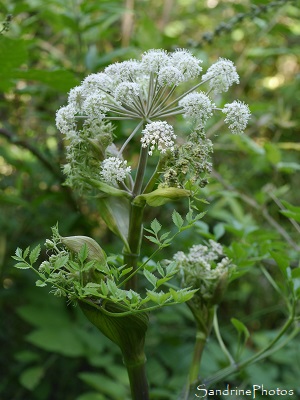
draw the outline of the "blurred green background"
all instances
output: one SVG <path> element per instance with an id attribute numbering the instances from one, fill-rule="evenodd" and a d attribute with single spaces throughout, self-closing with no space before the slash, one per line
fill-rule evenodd
<path id="1" fill-rule="evenodd" d="M 233 317 L 245 322 L 251 335 L 244 353 L 250 354 L 270 340 L 286 317 L 284 301 L 270 284 L 261 270 L 261 265 L 280 283 L 282 279 L 280 270 L 270 258 L 271 251 L 297 268 L 299 261 L 299 210 L 290 206 L 299 206 L 300 134 L 299 1 L 203 0 L 97 0 L 18 0 L 0 2 L 0 150 L 0 331 L 1 343 L 0 366 L 0 400 L 106 400 L 129 399 L 127 376 L 118 349 L 94 330 L 77 309 L 48 294 L 48 290 L 35 287 L 32 272 L 13 269 L 11 256 L 18 246 L 22 248 L 44 242 L 50 235 L 50 228 L 58 221 L 62 235 L 88 235 L 98 240 L 108 253 L 121 249 L 121 245 L 105 227 L 92 200 L 82 199 L 65 187 L 61 169 L 64 159 L 64 141 L 55 126 L 55 111 L 66 102 L 68 91 L 89 74 L 101 70 L 110 63 L 138 57 L 144 51 L 151 48 L 187 48 L 203 61 L 204 70 L 219 57 L 230 58 L 236 65 L 242 82 L 225 94 L 225 100 L 229 102 L 237 98 L 248 103 L 253 115 L 246 135 L 242 137 L 230 135 L 225 126 L 217 122 L 208 127 L 208 134 L 214 143 L 214 173 L 202 195 L 210 204 L 204 207 L 209 212 L 192 233 L 188 232 L 173 245 L 170 254 L 187 248 L 202 238 L 215 237 L 228 246 L 231 257 L 243 271 L 240 278 L 232 283 L 219 312 L 221 329 L 228 347 L 234 351 L 237 335 L 229 319 Z M 149 380 L 153 399 L 166 400 L 177 398 L 184 383 L 193 348 L 194 324 L 186 306 L 178 306 L 151 315 L 147 346 Z M 294 389 L 300 397 L 300 353 L 299 338 L 295 338 L 289 345 L 270 358 L 226 380 L 230 385 L 246 387 L 253 384 Z M 202 376 L 208 376 L 227 364 L 212 336 L 204 356 Z M 167 205 L 161 218 L 154 209 L 148 211 L 147 220 L 157 217 L 168 227 L 173 205 Z M 116 131 L 127 131 L 127 124 L 120 122 Z M 284 215 L 281 211 L 287 208 L 290 212 Z"/>

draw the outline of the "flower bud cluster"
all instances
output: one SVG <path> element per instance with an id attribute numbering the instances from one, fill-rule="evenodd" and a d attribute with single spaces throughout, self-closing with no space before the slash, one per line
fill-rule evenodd
<path id="1" fill-rule="evenodd" d="M 194 289 L 199 289 L 198 294 L 203 301 L 210 301 L 215 297 L 220 281 L 227 280 L 231 267 L 231 262 L 223 253 L 223 247 L 218 243 L 210 239 L 206 245 L 201 244 L 192 246 L 187 254 L 180 251 L 175 254 L 173 258 L 179 268 L 182 279 L 182 286 L 187 287 L 191 287 Z"/>
<path id="2" fill-rule="evenodd" d="M 210 139 L 207 138 L 203 129 L 197 129 L 190 134 L 186 142 L 180 146 L 176 145 L 173 153 L 166 158 L 163 169 L 163 182 L 159 185 L 162 187 L 173 187 L 184 188 L 188 181 L 192 183 L 192 185 L 197 185 L 200 187 L 205 187 L 208 182 L 208 177 L 212 170 L 212 164 L 210 161 L 211 155 L 213 151 L 213 145 Z"/>

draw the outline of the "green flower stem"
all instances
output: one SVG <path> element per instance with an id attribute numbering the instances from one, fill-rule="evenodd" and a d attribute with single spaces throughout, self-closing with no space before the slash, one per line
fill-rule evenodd
<path id="1" fill-rule="evenodd" d="M 155 109 L 152 112 L 152 114 L 156 114 L 158 110 L 159 111 L 169 107 L 169 105 L 164 106 L 170 97 L 171 97 L 177 86 L 173 85 L 173 86 L 169 92 L 160 104 L 159 101 L 160 99 L 156 101 L 153 107 Z M 164 92 L 165 94 L 165 89 Z"/>
<path id="2" fill-rule="evenodd" d="M 191 88 L 185 92 L 181 95 L 176 98 L 166 106 L 161 109 L 161 111 L 164 111 L 169 108 L 169 107 L 177 102 L 178 102 L 187 95 L 195 90 L 203 84 L 213 78 L 209 78 L 207 79 L 202 81 L 195 85 Z"/>
<path id="3" fill-rule="evenodd" d="M 150 74 L 148 90 L 147 99 L 147 104 L 146 113 L 148 116 L 148 113 L 152 105 L 153 89 L 154 83 L 153 72 L 150 73 Z"/>
<path id="4" fill-rule="evenodd" d="M 153 174 L 148 182 L 145 187 L 143 193 L 144 194 L 150 193 L 153 190 L 154 186 L 158 180 L 158 179 L 161 174 L 161 170 L 164 163 L 164 160 L 160 159 L 158 162 L 158 163 Z"/>
<path id="5" fill-rule="evenodd" d="M 183 109 L 181 107 L 176 110 L 172 111 L 167 111 L 163 113 L 154 115 L 153 117 L 156 118 L 163 118 L 175 115 L 178 115 L 183 113 Z"/>
<path id="6" fill-rule="evenodd" d="M 199 307 L 192 302 L 194 301 L 190 301 L 190 303 L 187 303 L 192 312 L 196 322 L 197 326 L 196 338 L 195 343 L 192 361 L 191 363 L 187 385 L 186 385 L 183 396 L 183 400 L 187 400 L 189 396 L 191 388 L 194 386 L 198 379 L 199 371 L 202 357 L 206 342 L 210 334 L 213 322 L 214 312 L 214 307 Z"/>
<path id="7" fill-rule="evenodd" d="M 157 91 L 153 99 L 152 103 L 149 108 L 147 112 L 148 117 L 149 116 L 152 115 L 152 110 L 156 108 L 157 105 L 160 101 L 165 93 L 167 89 L 166 85 L 165 87 L 162 88 L 162 87 Z"/>
<path id="8" fill-rule="evenodd" d="M 198 329 L 196 335 L 195 345 L 194 348 L 193 357 L 189 373 L 189 383 L 190 385 L 197 381 L 199 372 L 199 368 L 204 348 L 206 343 L 207 337 L 203 332 L 203 331 Z"/>
<path id="9" fill-rule="evenodd" d="M 128 138 L 126 140 L 122 146 L 118 154 L 119 157 L 123 152 L 125 148 L 130 141 L 135 135 L 138 130 L 140 129 L 143 124 L 144 120 L 140 121 L 138 125 L 135 128 Z"/>
<path id="10" fill-rule="evenodd" d="M 144 353 L 140 355 L 140 360 L 138 361 L 132 362 L 129 360 L 124 359 L 124 363 L 127 369 L 130 385 L 131 390 L 132 400 L 149 400 L 149 391 L 147 379 L 146 374 L 146 367 L 145 369 L 146 359 Z"/>
<path id="11" fill-rule="evenodd" d="M 279 332 L 277 336 L 264 348 L 252 356 L 240 362 L 233 365 L 227 367 L 208 378 L 204 379 L 202 383 L 209 387 L 212 384 L 224 379 L 228 376 L 235 372 L 240 370 L 256 362 L 269 356 L 282 347 L 288 342 L 294 338 L 300 331 L 299 327 L 295 327 L 291 334 L 289 335 L 287 339 L 282 341 L 281 343 L 276 346 L 277 342 L 282 338 L 295 321 L 295 305 L 293 305 L 290 316 Z"/>
<path id="12" fill-rule="evenodd" d="M 227 348 L 222 338 L 221 333 L 219 327 L 217 313 L 217 306 L 215 306 L 215 309 L 213 321 L 214 331 L 217 338 L 219 344 L 224 354 L 225 354 L 229 361 L 231 365 L 235 365 L 235 361 L 230 353 Z"/>
<path id="13" fill-rule="evenodd" d="M 133 191 L 133 195 L 136 196 L 140 194 L 141 192 L 146 167 L 148 155 L 148 148 L 141 147 L 139 162 L 138 169 L 137 167 L 137 172 L 134 186 Z"/>
<path id="14" fill-rule="evenodd" d="M 108 120 L 127 120 L 140 119 L 140 116 L 134 116 L 136 117 L 130 116 L 125 116 L 113 117 L 109 117 L 109 116 L 105 118 Z"/>

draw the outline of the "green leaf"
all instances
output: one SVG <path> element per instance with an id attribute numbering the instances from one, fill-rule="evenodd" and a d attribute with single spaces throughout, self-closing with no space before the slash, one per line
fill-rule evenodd
<path id="1" fill-rule="evenodd" d="M 194 218 L 194 221 L 198 221 L 203 218 L 206 214 L 206 212 L 200 212 L 202 213 L 198 213 Z"/>
<path id="2" fill-rule="evenodd" d="M 42 83 L 48 86 L 57 91 L 64 93 L 69 91 L 70 89 L 79 84 L 79 80 L 74 76 L 72 72 L 65 70 L 36 70 L 30 69 L 26 71 L 17 70 L 14 74 L 16 78 L 24 80 L 33 81 L 37 81 Z"/>
<path id="3" fill-rule="evenodd" d="M 221 238 L 225 233 L 225 230 L 224 223 L 218 223 L 214 226 L 213 231 L 215 238 L 215 240 L 217 240 Z"/>
<path id="4" fill-rule="evenodd" d="M 183 219 L 179 213 L 175 210 L 174 210 L 172 214 L 172 218 L 173 222 L 178 229 L 180 229 L 182 226 L 184 222 Z"/>
<path id="5" fill-rule="evenodd" d="M 249 330 L 247 328 L 242 322 L 235 318 L 231 318 L 231 322 L 236 329 L 239 335 L 243 335 L 244 337 L 244 341 L 246 341 L 250 336 Z"/>
<path id="6" fill-rule="evenodd" d="M 76 271 L 80 271 L 81 268 L 79 264 L 76 262 L 72 260 L 69 260 L 68 263 L 71 268 Z"/>
<path id="7" fill-rule="evenodd" d="M 144 268 L 144 272 L 143 270 L 144 275 L 149 282 L 155 287 L 157 282 L 157 279 L 154 274 L 153 274 L 149 271 L 145 269 Z"/>
<path id="8" fill-rule="evenodd" d="M 22 64 L 27 62 L 28 56 L 28 44 L 26 41 L 19 38 L 17 39 L 11 39 L 1 34 L 0 43 L 1 64 L 0 75 L 0 88 L 5 91 L 15 84 L 13 80 L 16 68 L 20 67 Z"/>
<path id="9" fill-rule="evenodd" d="M 276 166 L 279 171 L 292 174 L 293 173 L 300 170 L 300 164 L 295 162 L 279 162 Z"/>
<path id="10" fill-rule="evenodd" d="M 47 285 L 44 281 L 40 280 L 37 280 L 35 284 L 37 285 L 35 286 L 41 287 L 45 287 Z"/>
<path id="11" fill-rule="evenodd" d="M 282 204 L 289 210 L 293 212 L 298 213 L 300 214 L 300 208 L 299 206 L 295 206 L 284 200 L 281 200 Z"/>
<path id="12" fill-rule="evenodd" d="M 109 291 L 112 295 L 116 295 L 116 293 L 118 289 L 116 284 L 113 280 L 109 279 L 107 279 L 106 284 L 109 290 Z"/>
<path id="13" fill-rule="evenodd" d="M 35 366 L 33 367 L 27 368 L 26 370 L 22 372 L 20 378 L 20 382 L 25 388 L 29 390 L 33 390 L 37 387 L 44 375 L 44 368 L 41 366 Z"/>
<path id="14" fill-rule="evenodd" d="M 164 277 L 165 275 L 165 273 L 159 262 L 157 262 L 156 266 L 157 270 L 160 275 L 160 276 Z"/>
<path id="15" fill-rule="evenodd" d="M 152 301 L 157 304 L 161 305 L 165 303 L 169 300 L 171 296 L 170 293 L 166 293 L 162 292 L 158 293 L 153 291 L 147 290 L 147 297 Z"/>
<path id="16" fill-rule="evenodd" d="M 101 290 L 104 296 L 107 296 L 109 292 L 108 288 L 104 281 L 102 279 L 100 283 Z"/>
<path id="17" fill-rule="evenodd" d="M 152 236 L 145 235 L 145 239 L 146 238 L 150 241 L 158 245 L 160 245 L 160 241 L 154 237 Z"/>
<path id="18" fill-rule="evenodd" d="M 48 329 L 56 329 L 65 327 L 72 328 L 68 319 L 68 315 L 64 307 L 63 302 L 58 302 L 59 306 L 55 306 L 52 304 L 40 304 L 40 302 L 37 304 L 25 305 L 17 308 L 17 314 L 24 320 L 30 324 L 34 326 L 43 328 Z M 53 297 L 53 301 L 57 301 L 57 299 Z"/>
<path id="19" fill-rule="evenodd" d="M 193 220 L 193 211 L 191 208 L 186 215 L 186 221 L 189 223 L 187 224 L 191 224 Z"/>
<path id="20" fill-rule="evenodd" d="M 95 260 L 90 260 L 92 261 L 87 261 L 89 262 L 85 263 L 82 269 L 82 271 L 88 271 L 92 268 L 93 268 L 95 264 Z"/>
<path id="21" fill-rule="evenodd" d="M 290 264 L 290 260 L 287 258 L 285 254 L 281 254 L 280 252 L 270 251 L 270 254 L 275 261 L 286 278 L 288 277 L 287 274 L 287 268 L 289 268 Z"/>
<path id="22" fill-rule="evenodd" d="M 162 285 L 168 281 L 173 277 L 171 276 L 168 276 L 164 277 L 160 279 L 157 280 L 156 287 L 157 288 Z"/>
<path id="23" fill-rule="evenodd" d="M 171 275 L 175 274 L 178 270 L 177 263 L 174 261 L 170 262 L 166 268 L 167 275 Z"/>
<path id="24" fill-rule="evenodd" d="M 94 296 L 99 297 L 99 292 L 100 284 L 91 282 L 88 282 L 84 288 L 84 294 L 88 296 Z"/>
<path id="25" fill-rule="evenodd" d="M 120 278 L 132 271 L 133 267 L 128 267 L 130 268 L 126 268 L 121 271 Z"/>
<path id="26" fill-rule="evenodd" d="M 31 252 L 29 258 L 31 265 L 35 263 L 37 260 L 40 254 L 41 249 L 40 246 L 41 245 L 37 245 Z M 27 250 L 28 249 L 26 249 L 24 253 L 24 255 Z M 26 257 L 25 255 L 24 258 Z"/>
<path id="27" fill-rule="evenodd" d="M 101 394 L 96 392 L 88 392 L 86 393 L 85 393 L 76 398 L 76 400 L 105 400 L 108 399 Z"/>
<path id="28" fill-rule="evenodd" d="M 45 350 L 71 357 L 76 357 L 85 355 L 86 350 L 84 345 L 76 334 L 76 328 L 69 326 L 67 327 L 62 327 L 58 330 L 57 327 L 50 328 L 52 327 L 37 329 L 30 333 L 26 338 L 27 341 Z"/>
<path id="29" fill-rule="evenodd" d="M 126 388 L 122 383 L 115 379 L 109 378 L 103 375 L 94 373 L 87 372 L 83 372 L 78 375 L 80 379 L 94 389 L 107 396 L 114 399 L 114 400 L 118 400 L 126 397 Z"/>
<path id="30" fill-rule="evenodd" d="M 156 235 L 160 230 L 161 230 L 162 226 L 158 221 L 159 220 L 155 219 L 151 222 L 151 228 Z"/>
<path id="31" fill-rule="evenodd" d="M 129 243 L 128 245 L 127 238 L 129 223 L 130 203 L 127 198 L 119 197 L 111 197 L 109 198 L 104 198 L 98 199 L 99 207 L 99 211 L 102 218 L 110 230 L 118 236 L 123 242 L 125 246 L 127 251 L 130 252 Z"/>
<path id="32" fill-rule="evenodd" d="M 88 253 L 88 248 L 86 244 L 87 243 L 84 243 L 80 250 L 78 254 L 79 261 L 82 263 L 87 259 Z"/>
<path id="33" fill-rule="evenodd" d="M 198 290 L 191 290 L 187 288 L 182 289 L 178 290 L 177 291 L 172 288 L 169 289 L 170 294 L 175 302 L 180 303 L 186 302 L 190 300 L 194 295 L 197 291 Z"/>
<path id="34" fill-rule="evenodd" d="M 24 350 L 14 354 L 14 359 L 22 363 L 26 363 L 26 364 L 34 362 L 38 362 L 36 361 L 40 360 L 40 355 L 35 351 Z"/>
<path id="35" fill-rule="evenodd" d="M 29 245 L 25 250 L 23 254 L 23 258 L 26 259 L 29 253 L 30 249 Z M 30 263 L 33 264 L 33 262 Z"/>
<path id="36" fill-rule="evenodd" d="M 15 268 L 23 269 L 27 269 L 31 268 L 30 265 L 26 264 L 28 263 L 22 262 L 20 262 L 14 265 Z"/>
<path id="37" fill-rule="evenodd" d="M 68 255 L 64 255 L 60 257 L 56 260 L 54 264 L 54 268 L 55 270 L 58 269 L 62 268 L 68 261 L 69 259 L 69 255 L 67 254 Z"/>
<path id="38" fill-rule="evenodd" d="M 171 232 L 166 232 L 159 237 L 161 238 L 159 238 L 161 242 L 166 242 L 166 240 L 169 236 Z"/>
<path id="39" fill-rule="evenodd" d="M 15 252 L 16 257 L 17 257 L 21 260 L 23 260 L 23 253 L 22 249 L 18 247 Z"/>
<path id="40" fill-rule="evenodd" d="M 282 201 L 282 203 L 286 208 L 286 210 L 281 210 L 280 212 L 287 217 L 293 219 L 298 222 L 300 222 L 300 207 L 292 205 L 286 201 Z"/>
<path id="41" fill-rule="evenodd" d="M 281 160 L 281 154 L 280 150 L 276 144 L 270 142 L 266 142 L 264 145 L 264 149 L 266 150 L 266 155 L 268 160 L 274 165 L 278 164 Z"/>

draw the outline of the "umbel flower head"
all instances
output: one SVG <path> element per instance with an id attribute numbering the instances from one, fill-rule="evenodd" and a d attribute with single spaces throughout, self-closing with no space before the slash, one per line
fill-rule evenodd
<path id="1" fill-rule="evenodd" d="M 127 161 L 123 161 L 119 159 L 116 157 L 109 157 L 102 162 L 102 165 L 101 176 L 103 180 L 104 181 L 113 185 L 116 185 L 118 181 L 119 182 L 123 182 L 126 178 L 127 174 L 129 174 L 131 170 L 131 166 L 127 166 Z"/>
<path id="2" fill-rule="evenodd" d="M 224 122 L 228 124 L 230 129 L 232 133 L 237 134 L 242 133 L 245 129 L 247 125 L 249 119 L 251 115 L 248 105 L 240 101 L 235 101 L 225 105 L 222 112 L 226 114 L 226 118 L 225 118 Z"/>
<path id="3" fill-rule="evenodd" d="M 152 155 L 156 147 L 161 153 L 165 153 L 167 149 L 174 152 L 174 140 L 176 139 L 176 135 L 174 133 L 173 127 L 165 121 L 158 121 L 147 124 L 145 128 L 142 132 L 143 135 L 141 139 L 142 147 L 149 148 L 148 154 Z"/>
<path id="4" fill-rule="evenodd" d="M 198 162 L 185 157 L 185 161 L 195 172 L 195 165 L 207 165 L 197 171 L 209 172 L 209 155 L 212 151 L 205 151 L 210 145 L 202 135 L 209 119 L 220 111 L 226 114 L 225 122 L 234 134 L 243 132 L 250 117 L 249 107 L 237 100 L 218 109 L 211 96 L 228 91 L 229 87 L 239 82 L 239 77 L 232 61 L 221 58 L 202 75 L 202 61 L 186 49 L 178 49 L 170 53 L 162 49 L 152 49 L 143 53 L 140 60 L 129 60 L 108 65 L 102 72 L 92 74 L 85 78 L 81 84 L 69 92 L 68 103 L 57 111 L 56 124 L 67 140 L 67 164 L 63 169 L 68 176 L 67 183 L 86 192 L 88 185 L 86 177 L 103 182 L 110 185 L 123 187 L 126 178 L 129 192 L 138 186 L 130 175 L 132 169 L 122 155 L 128 154 L 128 146 L 133 139 L 140 144 L 143 156 L 148 155 L 157 157 L 158 161 L 164 159 L 163 167 L 159 169 L 161 176 L 157 173 L 156 184 L 161 183 L 161 177 L 166 185 L 176 180 L 176 186 L 184 187 L 191 173 L 179 173 L 181 178 L 175 177 L 178 172 L 173 169 L 178 152 L 181 147 L 187 152 L 193 141 L 198 139 L 198 135 L 188 135 L 189 146 L 184 145 L 186 140 L 178 135 L 171 123 L 176 115 L 181 115 L 192 124 L 192 132 L 201 131 L 201 147 L 198 140 L 194 144 L 198 151 L 192 151 Z M 123 136 L 113 133 L 115 120 L 128 120 L 135 121 L 136 125 L 122 143 Z M 141 180 L 141 172 L 132 175 Z M 205 180 L 196 178 L 203 185 Z M 145 166 L 145 162 L 137 165 Z"/>

